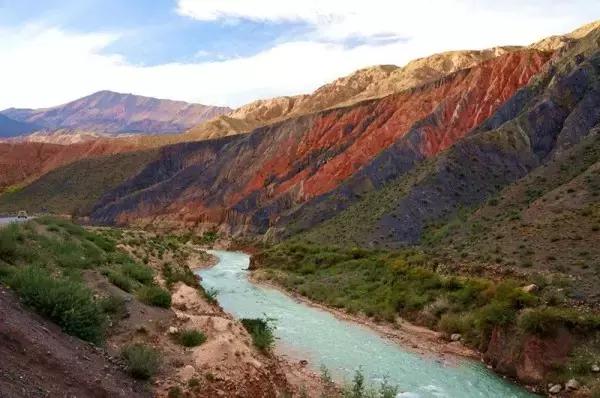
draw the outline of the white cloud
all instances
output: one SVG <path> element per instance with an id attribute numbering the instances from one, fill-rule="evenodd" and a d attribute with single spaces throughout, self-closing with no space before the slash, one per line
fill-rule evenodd
<path id="1" fill-rule="evenodd" d="M 0 109 L 8 107 L 44 107 L 59 104 L 104 89 L 158 97 L 214 104 L 240 105 L 258 98 L 280 95 L 301 93 L 312 90 L 321 84 L 368 64 L 382 63 L 389 60 L 387 55 L 401 50 L 395 46 L 380 47 L 360 46 L 349 50 L 338 44 L 303 41 L 284 43 L 250 57 L 238 58 L 222 61 L 190 63 L 173 63 L 155 66 L 142 66 L 128 63 L 120 56 L 104 55 L 99 52 L 116 39 L 115 35 L 100 34 L 84 35 L 70 34 L 55 28 L 26 27 L 18 30 L 0 30 L 4 40 L 0 44 L 0 64 L 2 68 L 0 79 L 3 94 L 0 98 Z"/>
<path id="2" fill-rule="evenodd" d="M 489 43 L 491 38 L 504 38 L 505 42 L 523 43 L 551 33 L 550 28 L 569 28 L 591 16 L 600 15 L 600 4 L 594 0 L 557 1 L 537 0 L 507 0 L 500 2 L 492 0 L 409 0 L 304 0 L 298 1 L 264 0 L 177 0 L 177 11 L 182 15 L 203 21 L 238 19 L 278 23 L 292 21 L 306 23 L 314 28 L 315 36 L 322 39 L 340 39 L 375 36 L 383 34 L 416 39 L 434 39 L 449 44 L 453 40 L 460 39 L 468 43 Z"/>
<path id="3" fill-rule="evenodd" d="M 3 94 L 0 98 L 0 109 L 8 107 L 40 107 L 56 105 L 104 89 L 201 103 L 237 106 L 258 98 L 310 92 L 322 84 L 362 67 L 377 64 L 403 64 L 414 58 L 450 49 L 482 48 L 502 44 L 526 44 L 547 35 L 568 31 L 586 22 L 589 15 L 600 15 L 600 2 L 590 3 L 588 8 L 572 6 L 577 2 L 554 2 L 552 7 L 544 1 L 530 1 L 528 6 L 504 2 L 502 8 L 477 6 L 474 1 L 404 2 L 397 0 L 342 1 L 334 0 L 277 1 L 261 0 L 179 0 L 178 12 L 200 20 L 217 20 L 230 23 L 232 19 L 250 19 L 270 22 L 303 21 L 312 27 L 310 34 L 275 46 L 252 56 L 210 62 L 200 59 L 192 63 L 171 63 L 154 66 L 135 65 L 118 55 L 105 54 L 108 46 L 118 38 L 118 34 L 84 34 L 68 32 L 56 27 L 32 26 L 0 29 L 0 85 Z M 349 48 L 343 44 L 347 38 L 359 38 L 362 45 Z M 381 40 L 382 37 L 402 37 L 406 40 Z M 581 8 L 586 15 L 576 13 Z"/>

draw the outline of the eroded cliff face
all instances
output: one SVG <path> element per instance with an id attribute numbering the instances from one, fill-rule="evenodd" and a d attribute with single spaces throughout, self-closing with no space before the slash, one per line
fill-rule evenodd
<path id="1" fill-rule="evenodd" d="M 204 223 L 217 224 L 239 231 L 264 232 L 278 221 L 280 217 L 300 204 L 334 189 L 370 162 L 385 149 L 400 143 L 407 148 L 405 160 L 408 165 L 436 155 L 466 135 L 491 115 L 534 75 L 540 71 L 552 54 L 535 50 L 520 50 L 507 53 L 422 86 L 380 99 L 362 102 L 355 105 L 290 119 L 258 129 L 248 135 L 222 140 L 177 145 L 165 150 L 165 156 L 149 166 L 144 175 L 154 175 L 148 182 L 142 177 L 134 178 L 100 202 L 93 216 L 98 221 L 124 223 L 142 219 L 190 226 Z M 166 165 L 178 164 L 167 173 L 155 173 Z"/>
<path id="2" fill-rule="evenodd" d="M 566 329 L 559 329 L 553 336 L 541 337 L 533 335 L 515 336 L 515 331 L 506 330 L 501 328 L 494 328 L 487 349 L 484 354 L 486 361 L 492 365 L 497 372 L 508 375 L 528 384 L 539 385 L 546 381 L 553 372 L 567 361 L 575 341 L 575 336 Z"/>

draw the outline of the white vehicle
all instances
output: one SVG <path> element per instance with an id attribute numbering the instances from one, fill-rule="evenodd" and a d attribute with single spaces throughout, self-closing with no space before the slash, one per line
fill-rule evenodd
<path id="1" fill-rule="evenodd" d="M 17 217 L 19 219 L 27 219 L 28 217 L 28 215 L 26 211 L 22 210 L 23 211 L 19 211 Z"/>

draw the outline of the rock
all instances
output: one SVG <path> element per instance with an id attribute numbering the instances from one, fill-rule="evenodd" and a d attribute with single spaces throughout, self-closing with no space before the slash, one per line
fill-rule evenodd
<path id="1" fill-rule="evenodd" d="M 580 387 L 580 383 L 575 379 L 571 379 L 566 383 L 565 387 L 567 391 L 571 391 L 578 390 Z"/>
<path id="2" fill-rule="evenodd" d="M 595 373 L 596 373 L 600 372 L 600 365 L 596 364 L 593 364 L 591 368 L 591 371 Z"/>
<path id="3" fill-rule="evenodd" d="M 453 333 L 450 338 L 452 342 L 453 341 L 460 341 L 462 337 L 461 334 L 457 333 Z"/>
<path id="4" fill-rule="evenodd" d="M 168 330 L 168 333 L 171 334 L 177 334 L 179 330 L 178 329 L 177 327 L 171 326 L 170 326 Z"/>
<path id="5" fill-rule="evenodd" d="M 555 384 L 551 386 L 548 391 L 552 394 L 556 394 L 560 392 L 562 390 L 562 386 L 559 384 Z"/>
<path id="6" fill-rule="evenodd" d="M 300 360 L 299 363 L 302 367 L 303 365 L 303 367 L 308 365 L 308 361 L 306 360 Z"/>
<path id="7" fill-rule="evenodd" d="M 194 376 L 195 372 L 195 368 L 191 365 L 187 365 L 180 370 L 179 375 L 181 379 L 185 382 L 189 380 Z"/>
<path id="8" fill-rule="evenodd" d="M 530 293 L 537 291 L 538 290 L 538 286 L 535 284 L 531 284 L 526 286 L 525 286 L 521 288 L 523 292 Z"/>

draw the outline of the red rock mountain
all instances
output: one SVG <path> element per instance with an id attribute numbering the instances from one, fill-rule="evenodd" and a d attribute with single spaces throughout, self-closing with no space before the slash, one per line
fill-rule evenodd
<path id="1" fill-rule="evenodd" d="M 370 100 L 353 105 L 293 118 L 255 130 L 250 134 L 229 140 L 177 145 L 164 149 L 162 158 L 152 164 L 143 172 L 107 196 L 93 214 L 98 221 L 126 223 L 143 219 L 190 226 L 216 224 L 234 229 L 264 232 L 289 210 L 306 201 L 331 190 L 350 177 L 388 147 L 401 141 L 411 150 L 406 162 L 412 162 L 436 155 L 470 132 L 487 118 L 540 70 L 550 57 L 551 53 L 528 49 L 512 51 L 420 86 L 378 99 Z M 421 126 L 418 134 L 408 134 Z"/>

